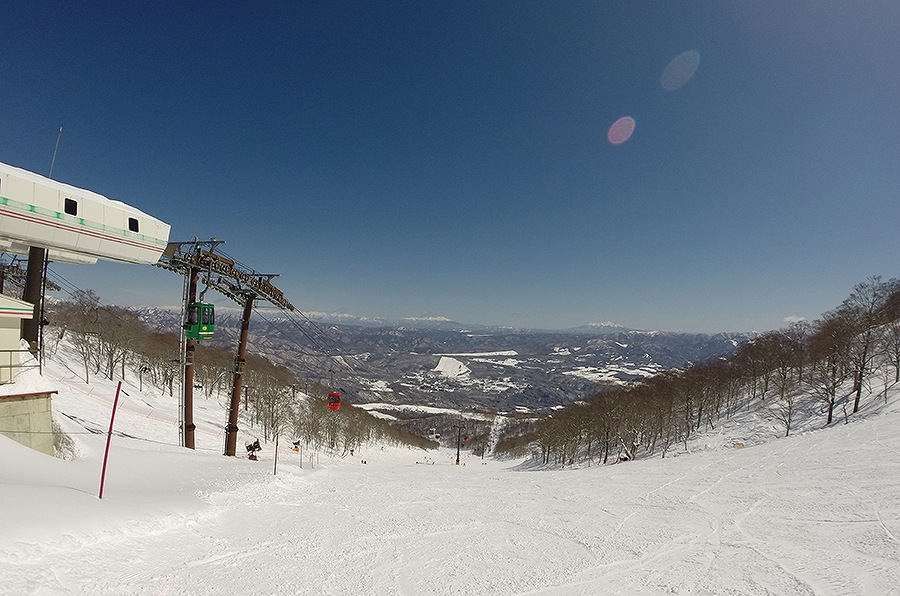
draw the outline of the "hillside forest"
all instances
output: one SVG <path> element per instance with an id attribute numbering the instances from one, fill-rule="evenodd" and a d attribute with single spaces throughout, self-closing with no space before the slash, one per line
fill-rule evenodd
<path id="1" fill-rule="evenodd" d="M 599 393 L 588 400 L 576 402 L 544 418 L 521 420 L 507 426 L 494 448 L 495 453 L 520 456 L 532 454 L 545 465 L 572 465 L 579 461 L 624 461 L 641 457 L 664 456 L 677 446 L 688 448 L 687 442 L 694 434 L 709 430 L 742 410 L 757 408 L 776 423 L 786 437 L 800 414 L 820 413 L 822 426 L 849 420 L 860 408 L 862 398 L 878 399 L 900 380 L 900 281 L 873 276 L 855 286 L 851 294 L 837 307 L 816 320 L 795 322 L 784 328 L 764 333 L 739 347 L 730 358 L 721 357 L 676 370 L 670 370 L 643 381 Z"/>
<path id="2" fill-rule="evenodd" d="M 862 399 L 877 399 L 900 380 L 900 281 L 873 276 L 855 286 L 851 294 L 837 307 L 814 321 L 795 322 L 784 328 L 764 333 L 739 346 L 733 355 L 697 363 L 603 391 L 546 414 L 511 415 L 495 418 L 499 413 L 443 414 L 387 420 L 346 402 L 337 413 L 324 406 L 330 388 L 320 380 L 300 380 L 287 367 L 275 365 L 260 354 L 246 356 L 241 418 L 268 440 L 277 435 L 303 441 L 307 446 L 344 453 L 369 442 L 385 440 L 427 448 L 437 446 L 435 439 L 442 436 L 444 445 L 456 444 L 456 427 L 466 425 L 466 448 L 503 457 L 531 456 L 543 466 L 565 466 L 583 462 L 609 463 L 665 455 L 678 448 L 688 449 L 688 439 L 747 409 L 760 408 L 788 435 L 802 412 L 821 412 L 823 426 L 847 420 L 859 411 Z M 46 354 L 51 358 L 64 339 L 77 350 L 85 383 L 97 374 L 112 379 L 137 374 L 137 383 L 154 385 L 174 396 L 180 389 L 179 335 L 150 329 L 132 309 L 102 304 L 95 291 L 75 290 L 70 299 L 49 301 L 43 342 Z M 206 399 L 220 399 L 229 393 L 236 364 L 234 354 L 222 348 L 200 344 L 194 355 L 195 390 Z"/>
<path id="3" fill-rule="evenodd" d="M 53 300 L 46 310 L 48 324 L 43 332 L 45 353 L 52 358 L 64 340 L 75 348 L 82 368 L 76 372 L 87 383 L 97 375 L 110 379 L 125 379 L 130 375 L 137 375 L 130 380 L 143 390 L 144 385 L 159 387 L 174 398 L 181 390 L 183 379 L 178 333 L 154 331 L 142 320 L 137 312 L 123 307 L 104 305 L 93 290 L 75 290 L 71 300 Z M 357 446 L 377 441 L 410 445 L 426 448 L 437 446 L 434 442 L 396 427 L 345 401 L 338 412 L 330 411 L 326 405 L 329 389 L 318 380 L 300 381 L 289 369 L 274 364 L 261 355 L 248 353 L 242 366 L 243 374 L 240 420 L 242 427 L 254 428 L 265 442 L 274 439 L 276 435 L 298 441 L 310 448 L 348 454 Z M 194 394 L 209 400 L 219 400 L 224 405 L 229 403 L 234 371 L 238 370 L 235 354 L 222 348 L 198 342 L 194 357 Z"/>

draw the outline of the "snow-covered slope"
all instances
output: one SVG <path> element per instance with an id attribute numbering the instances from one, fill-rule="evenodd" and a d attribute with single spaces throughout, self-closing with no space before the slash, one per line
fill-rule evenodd
<path id="1" fill-rule="evenodd" d="M 434 369 L 434 371 L 443 376 L 456 379 L 457 378 L 467 378 L 471 372 L 469 368 L 456 359 L 448 356 L 441 356 L 437 365 Z"/>
<path id="2" fill-rule="evenodd" d="M 176 447 L 175 401 L 156 390 L 139 391 L 129 382 L 119 408 L 112 444 L 104 500 L 96 498 L 115 384 L 98 380 L 87 386 L 63 362 L 49 361 L 46 374 L 59 387 L 54 402 L 56 416 L 77 441 L 76 460 L 64 461 L 33 452 L 0 435 L 0 594 L 214 594 L 230 595 L 306 594 L 556 594 L 900 594 L 900 395 L 894 393 L 866 418 L 741 449 L 716 449 L 675 457 L 561 471 L 529 471 L 529 462 L 482 460 L 465 453 L 459 467 L 451 450 L 429 452 L 374 445 L 343 459 L 324 453 L 300 455 L 281 446 L 276 474 L 273 445 L 266 444 L 257 462 L 221 456 L 223 411 L 210 402 L 197 404 L 197 451 Z"/>

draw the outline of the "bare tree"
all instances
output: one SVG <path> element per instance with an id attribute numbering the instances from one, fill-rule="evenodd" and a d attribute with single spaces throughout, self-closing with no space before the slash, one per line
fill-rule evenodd
<path id="1" fill-rule="evenodd" d="M 100 348 L 101 360 L 107 378 L 114 379 L 118 367 L 123 380 L 125 377 L 125 365 L 145 329 L 145 325 L 135 313 L 121 308 L 107 306 L 98 309 L 98 339 Z"/>
<path id="2" fill-rule="evenodd" d="M 798 355 L 804 351 L 804 347 L 797 334 L 784 331 L 772 332 L 772 339 L 769 343 L 771 354 L 770 359 L 774 366 L 771 373 L 772 383 L 777 393 L 778 401 L 775 407 L 775 416 L 785 427 L 785 436 L 789 435 L 795 411 L 795 404 L 797 397 L 796 391 L 800 383 L 800 373 L 798 369 Z"/>
<path id="3" fill-rule="evenodd" d="M 874 345 L 875 330 L 882 321 L 880 317 L 887 293 L 887 286 L 881 280 L 881 276 L 874 276 L 855 286 L 853 293 L 842 303 L 841 310 L 844 318 L 853 326 L 853 336 L 850 347 L 850 358 L 853 368 L 853 386 L 855 395 L 852 413 L 858 412 L 863 385 L 876 352 Z"/>
<path id="4" fill-rule="evenodd" d="M 99 364 L 98 352 L 99 348 L 98 333 L 98 321 L 100 314 L 100 300 L 96 293 L 91 290 L 78 290 L 73 294 L 74 300 L 68 308 L 61 310 L 64 314 L 59 322 L 70 331 L 72 342 L 82 359 L 85 369 L 85 382 L 90 383 L 90 371 L 93 363 Z"/>
<path id="5" fill-rule="evenodd" d="M 840 311 L 834 311 L 825 316 L 818 324 L 817 329 L 810 339 L 810 369 L 807 379 L 807 384 L 813 394 L 827 406 L 827 418 L 826 425 L 831 424 L 838 389 L 850 375 L 849 364 L 849 352 L 854 330 L 851 324 Z"/>
<path id="6" fill-rule="evenodd" d="M 215 346 L 202 345 L 197 347 L 194 358 L 195 376 L 195 381 L 202 385 L 204 393 L 207 398 L 221 394 L 226 388 L 233 375 L 234 359 L 233 354 L 226 350 Z"/>
<path id="7" fill-rule="evenodd" d="M 879 350 L 886 360 L 894 369 L 894 382 L 900 382 L 900 318 L 889 322 L 881 328 L 878 337 L 878 342 Z"/>

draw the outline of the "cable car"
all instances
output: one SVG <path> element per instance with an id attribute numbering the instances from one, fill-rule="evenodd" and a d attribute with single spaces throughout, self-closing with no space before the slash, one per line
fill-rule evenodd
<path id="1" fill-rule="evenodd" d="M 341 401 L 340 397 L 340 393 L 336 391 L 333 391 L 329 393 L 327 404 L 330 411 L 336 411 L 340 409 Z"/>
<path id="2" fill-rule="evenodd" d="M 198 302 L 194 302 L 187 305 L 187 311 L 186 320 L 183 325 L 186 337 L 195 340 L 202 340 L 211 338 L 214 334 L 215 322 L 215 316 L 214 305 L 208 303 Z"/>

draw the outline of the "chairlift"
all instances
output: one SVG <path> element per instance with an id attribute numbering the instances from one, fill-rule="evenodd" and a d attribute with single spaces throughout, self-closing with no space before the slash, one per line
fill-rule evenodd
<path id="1" fill-rule="evenodd" d="M 214 305 L 202 302 L 193 302 L 188 304 L 187 308 L 186 319 L 183 325 L 186 337 L 193 340 L 200 340 L 209 339 L 213 336 L 215 327 L 215 314 Z"/>

